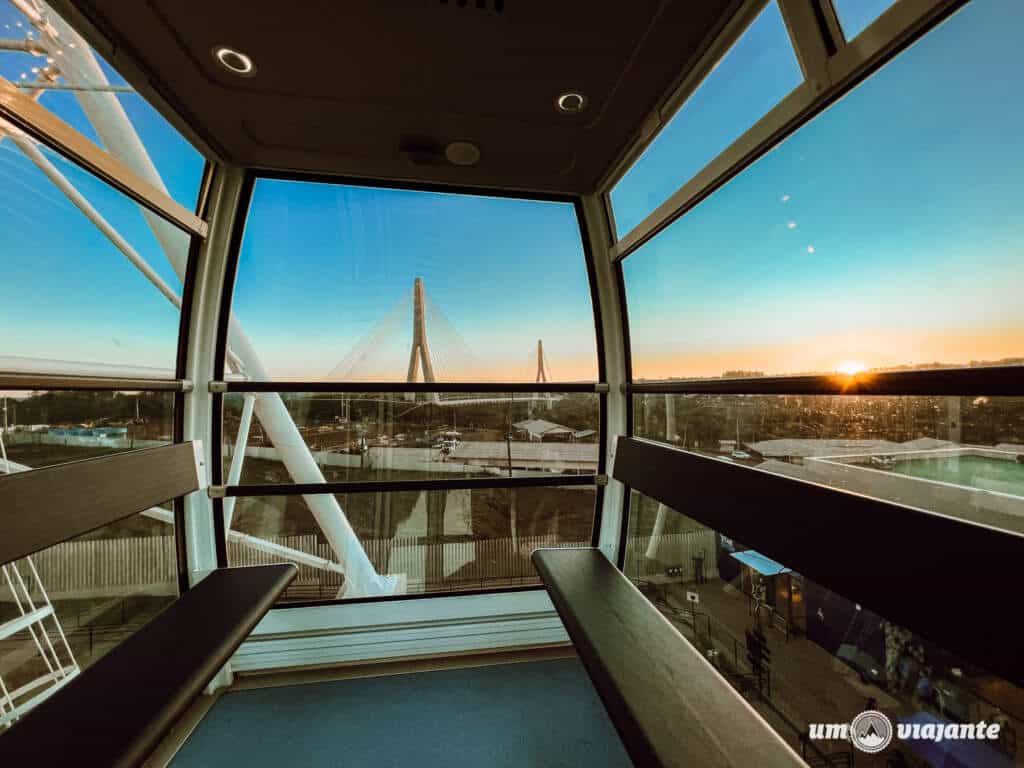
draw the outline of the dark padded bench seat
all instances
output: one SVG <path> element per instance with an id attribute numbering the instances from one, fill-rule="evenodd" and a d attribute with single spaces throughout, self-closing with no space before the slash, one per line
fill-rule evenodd
<path id="1" fill-rule="evenodd" d="M 293 564 L 218 569 L 56 694 L 39 705 L 0 738 L 0 766 L 78 765 L 111 768 L 141 764 L 264 616 L 298 572 Z"/>

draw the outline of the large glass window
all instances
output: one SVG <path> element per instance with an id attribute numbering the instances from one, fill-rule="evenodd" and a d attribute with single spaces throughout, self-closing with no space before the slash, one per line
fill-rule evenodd
<path id="1" fill-rule="evenodd" d="M 1012 683 L 875 613 L 870 605 L 858 604 L 759 552 L 635 491 L 631 500 L 625 572 L 663 614 L 704 655 L 777 732 L 813 766 L 871 765 L 871 755 L 855 752 L 849 741 L 811 728 L 812 723 L 848 723 L 865 709 L 880 710 L 908 737 L 897 735 L 881 757 L 886 765 L 930 765 L 1013 766 L 1020 759 L 1019 739 L 1024 729 L 1023 692 Z M 997 726 L 994 738 L 937 744 L 935 728 L 982 721 Z"/>
<path id="2" fill-rule="evenodd" d="M 11 43 L 0 51 L 0 75 L 31 96 L 41 86 L 40 104 L 120 160 L 189 210 L 195 207 L 204 167 L 204 158 L 54 11 L 42 0 L 34 0 L 24 6 L 35 11 L 30 17 L 23 14 L 13 2 L 0 4 L 0 35 Z"/>
<path id="3" fill-rule="evenodd" d="M 771 1 L 719 62 L 613 189 L 611 195 L 616 228 L 620 236 L 627 233 L 793 90 L 803 79 L 783 18 L 776 3 Z"/>
<path id="4" fill-rule="evenodd" d="M 58 686 L 66 684 L 173 601 L 178 593 L 174 515 L 171 501 L 13 562 L 0 564 L 0 678 L 9 697 L 0 699 L 0 724 L 12 723 Z M 0 392 L 0 476 L 169 443 L 172 438 L 173 394 L 161 392 L 56 391 L 10 392 Z"/>
<path id="5" fill-rule="evenodd" d="M 635 435 L 665 442 L 726 461 L 835 487 L 1024 534 L 1024 398 L 994 397 L 769 396 L 644 394 L 634 396 Z"/>
<path id="6" fill-rule="evenodd" d="M 341 482 L 401 482 L 403 487 L 338 494 L 228 497 L 224 502 L 229 560 L 235 564 L 281 560 L 297 562 L 304 571 L 284 601 L 403 595 L 539 584 L 527 557 L 535 546 L 590 543 L 596 493 L 592 485 L 563 485 L 573 476 L 597 474 L 600 452 L 599 395 L 549 391 L 560 382 L 596 381 L 598 374 L 594 313 L 587 266 L 575 205 L 565 202 L 261 178 L 256 181 L 240 254 L 229 335 L 228 374 L 253 380 L 383 381 L 396 385 L 394 392 L 232 393 L 224 397 L 222 467 L 227 485 Z M 550 478 L 533 487 L 436 490 L 418 485 L 424 481 L 472 479 L 487 484 L 526 476 Z M 542 392 L 444 391 L 446 382 L 501 382 L 541 384 Z M 427 381 L 442 385 L 439 392 L 402 392 L 401 383 Z"/>
<path id="7" fill-rule="evenodd" d="M 66 159 L 8 126 L 9 137 L 0 139 L 0 227 L 4 232 L 2 252 L 4 293 L 0 306 L 0 328 L 4 329 L 0 350 L 0 370 L 57 373 L 83 373 L 171 378 L 174 374 L 180 311 L 162 289 L 180 299 L 182 284 L 170 260 L 187 261 L 188 235 L 170 226 L 163 250 L 137 204 Z M 136 266 L 144 262 L 154 270 L 156 284 Z"/>
<path id="8" fill-rule="evenodd" d="M 280 396 L 304 444 L 327 481 L 457 479 L 559 474 L 597 474 L 599 453 L 599 403 L 597 394 L 565 393 L 512 394 L 486 393 L 403 394 L 399 393 L 295 393 Z M 279 451 L 262 419 L 273 425 L 273 394 L 231 394 L 224 399 L 224 475 L 231 484 L 249 484 L 294 482 L 287 450 Z M 248 436 L 239 443 L 239 430 L 248 422 Z"/>
<path id="9" fill-rule="evenodd" d="M 624 262 L 634 379 L 822 372 L 1023 362 L 1024 358 L 1024 307 L 1018 294 L 1024 234 L 1018 201 L 1024 197 L 1024 94 L 1017 73 L 1016 31 L 1024 17 L 1024 6 L 1009 0 L 976 0 L 633 254 Z"/>
<path id="10" fill-rule="evenodd" d="M 299 496 L 247 497 L 225 500 L 231 518 L 227 539 L 229 561 L 233 565 L 286 561 L 300 565 L 300 575 L 283 596 L 283 602 L 362 597 L 357 590 L 346 589 L 344 569 L 337 563 L 345 545 L 327 533 L 318 516 L 344 513 L 358 537 L 360 545 L 378 575 L 391 578 L 399 595 L 539 585 L 539 579 L 529 559 L 533 550 L 544 546 L 590 546 L 595 495 L 594 486 L 432 491 L 413 490 L 397 492 Z"/>
<path id="11" fill-rule="evenodd" d="M 6 460 L 10 462 L 10 472 L 33 469 L 132 450 L 168 444 L 172 441 L 174 396 L 169 392 L 55 391 L 36 390 L 31 392 L 0 391 L 0 435 Z M 5 469 L 0 460 L 0 472 Z"/>
<path id="12" fill-rule="evenodd" d="M 232 308 L 259 359 L 242 359 L 243 372 L 252 379 L 383 381 L 594 381 L 597 375 L 594 316 L 575 206 L 569 203 L 265 179 L 256 182 L 241 253 Z"/>

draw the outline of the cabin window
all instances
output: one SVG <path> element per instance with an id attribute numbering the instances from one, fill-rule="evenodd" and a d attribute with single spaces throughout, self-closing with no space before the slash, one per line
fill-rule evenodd
<path id="1" fill-rule="evenodd" d="M 4 292 L 0 305 L 0 325 L 4 336 L 0 354 L 0 370 L 27 372 L 173 378 L 180 320 L 181 282 L 165 253 L 186 263 L 189 244 L 188 235 L 157 219 L 161 233 L 166 225 L 165 252 L 135 202 L 17 129 L 0 121 L 0 130 L 8 134 L 0 140 L 0 226 L 5 234 L 2 250 Z M 136 264 L 147 264 L 154 272 L 147 277 Z"/>
<path id="2" fill-rule="evenodd" d="M 634 435 L 666 443 L 726 462 L 832 487 L 1016 533 L 1024 532 L 1024 397 L 890 396 L 655 394 L 633 395 Z"/>
<path id="3" fill-rule="evenodd" d="M 721 59 L 611 191 L 611 200 L 616 228 L 620 236 L 625 235 L 784 98 L 804 80 L 778 5 L 771 1 Z"/>
<path id="4" fill-rule="evenodd" d="M 599 462 L 599 396 L 593 393 L 573 392 L 516 393 L 488 392 L 412 393 L 396 392 L 342 392 L 284 393 L 280 395 L 304 443 L 327 482 L 460 479 L 572 473 L 596 474 Z M 283 455 L 274 448 L 272 424 L 263 425 L 264 406 L 257 408 L 258 394 L 229 393 L 224 399 L 223 434 L 223 472 L 233 484 L 251 485 L 294 482 Z M 247 451 L 243 462 L 237 451 Z"/>
<path id="5" fill-rule="evenodd" d="M 188 209 L 195 209 L 205 165 L 204 157 L 52 9 L 43 0 L 33 3 L 39 16 L 27 17 L 11 2 L 0 5 L 0 31 L 6 37 L 31 41 L 34 45 L 33 51 L 0 50 L 0 75 L 28 95 L 34 93 L 33 85 L 53 86 L 42 93 L 38 103 L 119 159 L 136 173 Z M 125 121 L 131 125 L 135 136 L 123 129 Z"/>
<path id="6" fill-rule="evenodd" d="M 1024 100 L 1017 72 L 1014 23 L 1022 17 L 1019 4 L 1001 0 L 977 0 L 626 258 L 624 265 L 634 379 L 800 374 L 969 365 L 1016 364 L 1024 361 L 1024 311 L 1016 281 L 1004 278 L 1019 268 L 1024 240 L 1018 201 L 1024 198 Z M 949 57 L 949 50 L 970 51 L 970 56 Z"/>
<path id="7" fill-rule="evenodd" d="M 346 493 L 333 495 L 253 497 L 238 498 L 226 540 L 230 565 L 248 565 L 281 560 L 298 563 L 301 573 L 282 597 L 281 603 L 321 601 L 362 597 L 358 586 L 347 589 L 345 571 L 316 517 L 327 509 L 340 508 L 356 532 L 363 551 L 377 573 L 399 584 L 399 594 L 413 595 L 541 586 L 529 557 L 535 548 L 591 545 L 596 490 L 592 485 L 525 488 L 499 488 Z"/>
<path id="8" fill-rule="evenodd" d="M 307 570 L 283 601 L 320 601 L 538 585 L 528 556 L 533 547 L 591 543 L 600 459 L 600 396 L 594 390 L 599 368 L 589 270 L 575 205 L 567 200 L 533 199 L 257 177 L 239 255 L 226 362 L 228 380 L 295 384 L 276 392 L 246 392 L 244 381 L 222 399 L 222 475 L 233 489 L 223 503 L 227 560 L 236 565 L 262 558 L 294 560 Z M 288 489 L 290 484 L 339 486 L 301 495 Z M 312 381 L 319 386 L 306 391 L 292 391 Z M 354 552 L 349 525 L 361 552 Z"/>
<path id="9" fill-rule="evenodd" d="M 0 625 L 36 610 L 54 610 L 33 627 L 35 636 L 25 629 L 4 638 L 5 653 L 0 656 L 0 677 L 19 706 L 53 685 L 91 665 L 178 597 L 178 583 L 173 502 L 168 502 L 0 567 Z M 0 391 L 0 476 L 133 450 L 166 445 L 172 441 L 174 397 L 170 392 L 52 391 Z M 52 511 L 39 509 L 40 516 Z"/>
<path id="10" fill-rule="evenodd" d="M 256 182 L 242 246 L 232 307 L 263 364 L 244 371 L 250 379 L 475 382 L 596 381 L 598 373 L 594 319 L 587 270 L 575 208 L 571 203 L 260 178 Z"/>
<path id="11" fill-rule="evenodd" d="M 632 492 L 624 572 L 677 629 L 739 690 L 780 736 L 811 763 L 833 764 L 839 755 L 846 762 L 850 747 L 815 724 L 849 722 L 848 713 L 872 708 L 915 713 L 899 721 L 899 729 L 943 727 L 947 723 L 998 722 L 999 736 L 976 746 L 985 750 L 979 761 L 1005 764 L 1024 723 L 1020 713 L 1004 706 L 1019 690 L 1010 682 L 876 612 L 877 608 L 833 591 L 755 548 L 728 536 L 646 496 Z M 897 737 L 886 750 L 911 764 L 924 754 L 922 739 Z M 1005 690 L 1007 698 L 993 698 L 989 691 Z"/>

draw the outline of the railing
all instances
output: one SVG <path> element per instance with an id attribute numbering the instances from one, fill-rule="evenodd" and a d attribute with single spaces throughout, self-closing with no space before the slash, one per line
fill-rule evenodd
<path id="1" fill-rule="evenodd" d="M 410 591 L 426 588 L 438 590 L 492 586 L 496 583 L 517 585 L 537 583 L 537 575 L 528 557 L 537 548 L 590 546 L 589 540 L 567 541 L 554 534 L 512 538 L 474 539 L 430 543 L 421 537 L 362 540 L 362 544 L 375 567 L 380 573 L 405 574 Z M 54 598 L 68 599 L 123 595 L 132 591 L 161 596 L 176 594 L 177 568 L 173 535 L 72 541 L 58 544 L 33 556 L 41 578 Z M 664 535 L 658 542 L 658 556 L 665 562 L 689 564 L 694 554 L 713 551 L 713 533 L 707 530 Z M 303 595 L 332 599 L 343 584 L 343 574 L 322 570 L 311 565 L 300 565 L 299 573 L 286 595 L 293 598 Z M 279 537 L 262 537 L 264 541 L 333 561 L 330 545 L 314 534 Z M 274 553 L 256 550 L 242 542 L 228 542 L 229 563 L 234 566 L 267 564 L 288 559 Z M 637 567 L 627 574 L 631 578 L 646 578 L 653 574 L 656 564 L 636 556 Z M 641 554 L 646 551 L 650 537 L 629 537 L 629 551 Z M 713 558 L 707 558 L 707 578 L 718 577 Z"/>
<path id="2" fill-rule="evenodd" d="M 693 561 L 696 557 L 704 560 L 704 578 L 717 578 L 716 545 L 714 530 L 702 529 L 692 531 L 654 536 L 655 550 L 653 558 L 648 556 L 652 536 L 631 536 L 626 541 L 626 558 L 624 570 L 627 577 L 636 580 L 646 580 L 653 576 L 665 575 L 666 568 L 671 566 L 682 567 L 679 581 L 692 580 Z"/>
<path id="3" fill-rule="evenodd" d="M 772 677 L 770 669 L 764 669 L 759 677 L 751 667 L 746 657 L 746 645 L 722 622 L 710 614 L 688 605 L 683 606 L 675 605 L 667 595 L 662 599 L 655 599 L 655 604 L 713 664 L 739 693 L 761 709 L 763 714 L 780 722 L 786 735 L 792 737 L 809 765 L 825 768 L 845 768 L 854 764 L 852 752 L 825 752 L 816 744 L 807 739 L 809 727 L 807 721 L 790 707 L 788 702 L 802 698 L 783 680 Z"/>

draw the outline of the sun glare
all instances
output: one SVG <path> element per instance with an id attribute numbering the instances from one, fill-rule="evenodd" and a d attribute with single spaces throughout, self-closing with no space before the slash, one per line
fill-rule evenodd
<path id="1" fill-rule="evenodd" d="M 866 366 L 859 362 L 847 361 L 840 364 L 837 368 L 837 372 L 850 376 L 854 376 L 866 370 Z"/>

